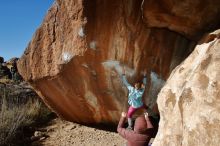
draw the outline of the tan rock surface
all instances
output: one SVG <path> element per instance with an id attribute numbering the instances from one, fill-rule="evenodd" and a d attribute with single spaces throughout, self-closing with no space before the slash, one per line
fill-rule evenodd
<path id="1" fill-rule="evenodd" d="M 219 146 L 220 140 L 220 134 L 219 130 L 220 126 L 220 77 L 220 30 L 218 30 L 202 39 L 196 47 L 190 56 L 182 63 L 174 69 L 165 85 L 162 89 L 158 97 L 158 104 L 161 117 L 158 134 L 157 135 L 153 146 Z"/>
<path id="2" fill-rule="evenodd" d="M 111 0 L 106 1 L 100 0 L 94 2 L 89 0 L 85 1 L 79 0 L 57 0 L 46 16 L 42 25 L 36 32 L 33 38 L 21 59 L 19 60 L 18 67 L 19 71 L 25 80 L 31 84 L 42 98 L 54 111 L 67 120 L 74 121 L 81 123 L 117 123 L 121 112 L 126 109 L 127 101 L 125 88 L 123 88 L 119 76 L 122 64 L 126 65 L 128 75 L 128 79 L 131 83 L 142 78 L 141 72 L 146 68 L 148 72 L 148 87 L 147 92 L 144 98 L 146 102 L 148 97 L 153 98 L 149 101 L 155 101 L 157 91 L 150 91 L 152 86 L 160 84 L 160 80 L 156 80 L 150 79 L 150 72 L 154 72 L 164 79 L 168 76 L 169 72 L 187 56 L 193 46 L 190 41 L 178 34 L 164 29 L 148 29 L 143 22 L 141 9 L 142 0 L 137 0 L 119 1 Z"/>
<path id="3" fill-rule="evenodd" d="M 153 27 L 168 28 L 173 31 L 178 32 L 188 37 L 189 38 L 196 39 L 200 38 L 203 33 L 212 30 L 218 29 L 220 26 L 219 15 L 220 17 L 220 1 L 218 0 L 143 0 L 143 4 L 142 6 L 144 21 L 149 27 Z"/>

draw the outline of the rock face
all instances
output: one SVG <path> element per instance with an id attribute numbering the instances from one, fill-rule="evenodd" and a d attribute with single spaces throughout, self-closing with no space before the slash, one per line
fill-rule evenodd
<path id="1" fill-rule="evenodd" d="M 167 145 L 172 146 L 218 146 L 220 142 L 220 133 L 218 130 L 220 126 L 220 89 L 220 76 L 219 78 L 220 70 L 220 30 L 217 30 L 209 35 L 204 37 L 198 44 L 195 49 L 189 57 L 182 63 L 174 69 L 165 85 L 162 89 L 158 97 L 158 101 L 157 102 L 159 107 L 161 118 L 158 134 L 153 145 L 154 146 L 163 146 Z"/>
<path id="2" fill-rule="evenodd" d="M 127 74 L 129 82 L 133 83 L 142 78 L 141 72 L 146 68 L 148 72 L 148 85 L 144 100 L 150 102 L 152 107 L 157 97 L 156 95 L 163 82 L 161 79 L 166 79 L 173 68 L 177 65 L 189 54 L 195 43 L 187 39 L 178 33 L 169 30 L 164 28 L 148 28 L 148 26 L 158 26 L 148 24 L 148 14 L 152 10 L 147 8 L 150 5 L 142 0 L 110 0 L 106 1 L 102 0 L 57 0 L 49 11 L 42 24 L 35 34 L 24 54 L 18 63 L 18 68 L 24 79 L 30 83 L 42 98 L 54 111 L 67 120 L 83 123 L 117 123 L 121 112 L 126 109 L 127 103 L 126 90 L 122 85 L 120 80 L 121 66 L 125 65 L 127 69 Z M 200 25 L 199 29 L 187 30 L 185 34 L 194 35 L 200 32 Z M 172 29 L 174 27 L 167 27 L 172 30 L 182 33 L 182 29 Z M 210 16 L 216 16 L 217 11 Z M 182 22 L 186 20 L 184 19 L 177 20 Z M 169 20 L 163 23 L 172 23 Z"/>
<path id="3" fill-rule="evenodd" d="M 3 79 L 7 79 L 11 78 L 11 76 L 10 69 L 9 69 L 4 61 L 4 58 L 2 57 L 0 57 L 0 80 Z"/>
<path id="4" fill-rule="evenodd" d="M 142 5 L 144 16 L 144 21 L 148 26 L 152 27 L 167 28 L 176 32 L 178 32 L 192 39 L 196 39 L 200 38 L 203 33 L 220 27 L 219 14 L 220 16 L 220 1 L 218 0 L 184 0 L 180 1 L 174 0 L 144 0 Z"/>
<path id="5" fill-rule="evenodd" d="M 4 58 L 2 57 L 0 57 L 0 82 L 9 82 L 13 81 L 17 82 L 17 83 L 22 81 L 22 79 L 19 73 L 18 74 L 17 66 L 17 62 L 19 58 L 13 57 L 15 58 L 12 58 L 8 61 L 4 62 Z"/>
<path id="6" fill-rule="evenodd" d="M 117 1 L 111 0 L 106 1 L 100 0 L 95 1 L 57 0 L 48 13 L 43 23 L 36 33 L 18 64 L 18 68 L 24 79 L 30 82 L 31 84 L 46 103 L 61 116 L 68 120 L 83 123 L 117 123 L 121 112 L 126 109 L 127 104 L 126 89 L 122 87 L 120 79 L 121 67 L 122 63 L 127 66 L 127 70 L 128 78 L 131 83 L 142 78 L 141 72 L 146 67 L 148 72 L 148 78 L 150 78 L 150 72 L 154 72 L 161 78 L 166 78 L 171 70 L 189 53 L 192 43 L 179 34 L 163 29 L 146 28 L 142 22 L 141 1 L 135 1 L 129 0 L 127 3 L 122 0 Z M 151 92 L 149 89 L 144 98 L 146 101 L 148 96 L 152 95 L 155 102 L 156 93 L 153 88 Z M 148 88 L 157 82 L 157 77 L 156 80 L 148 80 Z"/>

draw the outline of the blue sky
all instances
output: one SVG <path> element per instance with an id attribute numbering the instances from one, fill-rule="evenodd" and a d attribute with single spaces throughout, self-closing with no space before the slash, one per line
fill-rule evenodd
<path id="1" fill-rule="evenodd" d="M 23 53 L 28 44 L 37 28 L 39 27 L 42 22 L 45 15 L 46 15 L 47 11 L 52 5 L 54 1 L 55 0 L 1 0 L 0 9 L 0 56 L 4 57 L 6 61 L 7 60 L 13 57 L 20 57 Z"/>

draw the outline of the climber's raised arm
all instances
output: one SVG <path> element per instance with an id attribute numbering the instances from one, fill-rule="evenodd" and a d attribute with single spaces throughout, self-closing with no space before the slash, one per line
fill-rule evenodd
<path id="1" fill-rule="evenodd" d="M 143 81 L 142 88 L 145 88 L 147 83 L 147 78 L 146 74 L 147 76 L 146 72 L 146 68 L 144 71 L 144 77 L 142 83 Z"/>
<path id="2" fill-rule="evenodd" d="M 132 87 L 128 82 L 126 78 L 125 72 L 125 68 L 123 66 L 122 77 L 122 81 L 125 86 L 129 89 Z"/>

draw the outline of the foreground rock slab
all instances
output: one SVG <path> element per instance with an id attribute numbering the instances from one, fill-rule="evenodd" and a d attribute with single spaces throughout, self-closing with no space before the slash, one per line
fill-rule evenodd
<path id="1" fill-rule="evenodd" d="M 220 125 L 220 59 L 220 30 L 218 30 L 206 36 L 200 41 L 191 55 L 172 72 L 166 84 L 162 89 L 158 97 L 158 104 L 161 117 L 158 134 L 157 135 L 153 146 L 219 146 L 220 140 L 220 133 L 219 129 Z"/>

